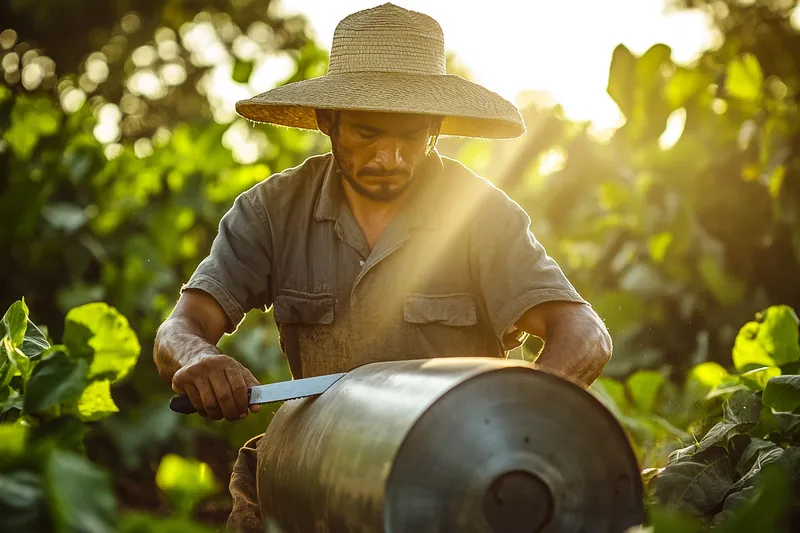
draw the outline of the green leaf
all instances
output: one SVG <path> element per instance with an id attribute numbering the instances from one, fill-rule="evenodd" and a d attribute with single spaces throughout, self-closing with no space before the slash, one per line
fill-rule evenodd
<path id="1" fill-rule="evenodd" d="M 684 106 L 690 99 L 697 95 L 704 94 L 708 84 L 708 80 L 705 74 L 699 70 L 682 67 L 678 67 L 665 88 L 665 94 L 670 105 L 674 110 Z"/>
<path id="2" fill-rule="evenodd" d="M 751 102 L 759 101 L 763 95 L 763 89 L 764 79 L 762 69 L 756 57 L 751 54 L 746 54 L 733 60 L 728 64 L 725 85 L 726 92 L 732 97 Z"/>
<path id="3" fill-rule="evenodd" d="M 736 466 L 736 471 L 739 476 L 744 476 L 753 466 L 758 457 L 764 452 L 779 449 L 777 445 L 770 441 L 756 438 L 751 440 L 750 444 L 745 449 L 740 456 Z"/>
<path id="4" fill-rule="evenodd" d="M 25 336 L 28 320 L 28 310 L 27 306 L 23 300 L 19 300 L 10 306 L 3 317 L 2 322 L 4 327 L 5 335 L 12 347 L 20 348 L 22 346 Z"/>
<path id="5" fill-rule="evenodd" d="M 798 318 L 793 309 L 787 306 L 770 306 L 766 311 L 756 316 L 757 320 L 746 323 L 737 334 L 733 351 L 733 360 L 737 370 L 746 371 L 761 367 L 780 366 L 797 361 L 800 357 L 800 343 L 798 343 Z"/>
<path id="6" fill-rule="evenodd" d="M 91 383 L 83 392 L 78 402 L 78 412 L 81 419 L 85 421 L 94 421 L 99 420 L 119 411 L 119 409 L 112 398 L 110 391 L 110 381 L 106 380 L 99 380 Z"/>
<path id="7" fill-rule="evenodd" d="M 607 92 L 619 107 L 621 112 L 627 117 L 631 117 L 634 106 L 634 93 L 636 77 L 636 65 L 637 59 L 626 46 L 620 44 L 613 50 L 610 68 Z"/>
<path id="8" fill-rule="evenodd" d="M 28 359 L 35 359 L 41 355 L 46 350 L 50 347 L 50 345 L 45 335 L 32 321 L 28 320 L 24 338 L 20 350 L 26 355 Z"/>
<path id="9" fill-rule="evenodd" d="M 6 130 L 3 136 L 19 159 L 24 160 L 29 158 L 40 138 L 57 132 L 59 128 L 59 113 L 52 99 L 44 97 L 31 97 L 24 95 L 17 98 L 11 114 L 11 125 Z"/>
<path id="10" fill-rule="evenodd" d="M 207 464 L 191 459 L 181 457 L 170 453 L 162 459 L 156 474 L 156 485 L 165 492 L 179 513 L 187 516 L 199 502 L 218 491 L 218 487 L 211 470 Z"/>
<path id="11" fill-rule="evenodd" d="M 28 427 L 18 424 L 0 424 L 0 468 L 4 467 L 17 459 L 25 450 L 25 445 L 28 431 Z"/>
<path id="12" fill-rule="evenodd" d="M 768 465 L 760 474 L 755 485 L 734 493 L 726 498 L 722 512 L 714 518 L 714 531 L 722 533 L 778 532 L 785 523 L 790 494 L 788 488 L 791 482 L 791 476 L 779 467 Z"/>
<path id="13" fill-rule="evenodd" d="M 0 531 L 7 532 L 28 532 L 51 531 L 42 483 L 38 474 L 24 470 L 18 470 L 8 473 L 0 473 Z"/>
<path id="14" fill-rule="evenodd" d="M 648 241 L 648 246 L 651 258 L 656 263 L 662 263 L 666 256 L 666 254 L 673 240 L 673 234 L 670 232 L 662 232 L 651 237 Z"/>
<path id="15" fill-rule="evenodd" d="M 58 533 L 112 533 L 116 531 L 116 504 L 108 474 L 79 455 L 57 450 L 50 455 L 45 466 L 45 482 L 50 504 L 51 511 Z"/>
<path id="16" fill-rule="evenodd" d="M 764 404 L 778 411 L 788 412 L 800 407 L 800 375 L 785 375 L 775 377 L 769 380 L 764 388 L 763 399 Z"/>
<path id="17" fill-rule="evenodd" d="M 71 402 L 80 396 L 87 384 L 87 372 L 88 364 L 86 360 L 71 360 L 62 350 L 52 353 L 37 364 L 28 382 L 25 393 L 24 410 L 29 413 L 39 412 L 59 404 Z"/>
<path id="18" fill-rule="evenodd" d="M 6 356 L 17 373 L 22 376 L 23 382 L 27 382 L 31 372 L 32 368 L 31 362 L 21 350 L 19 347 L 13 345 L 10 338 L 7 335 L 0 343 L 1 350 Z"/>
<path id="19" fill-rule="evenodd" d="M 754 424 L 758 423 L 762 404 L 761 400 L 757 394 L 747 391 L 737 391 L 723 403 L 723 416 L 726 421 L 738 424 Z"/>
<path id="20" fill-rule="evenodd" d="M 697 456 L 667 466 L 651 483 L 653 494 L 658 504 L 672 508 L 681 509 L 697 516 L 706 516 L 717 508 L 733 485 L 734 477 L 734 469 L 725 449 L 716 447 L 708 450 L 701 459 Z"/>
<path id="21" fill-rule="evenodd" d="M 91 360 L 89 379 L 96 377 L 107 378 L 113 383 L 125 377 L 135 364 L 141 349 L 137 337 L 125 318 L 117 311 L 103 302 L 95 302 L 72 309 L 67 315 L 64 336 L 64 344 L 68 346 L 70 354 L 75 357 L 83 357 Z"/>
<path id="22" fill-rule="evenodd" d="M 636 406 L 641 410 L 648 413 L 652 411 L 659 391 L 665 380 L 664 376 L 656 371 L 644 370 L 637 372 L 628 378 L 627 383 L 627 387 Z"/>
<path id="23" fill-rule="evenodd" d="M 696 380 L 703 385 L 712 389 L 717 387 L 724 379 L 729 377 L 730 375 L 726 369 L 717 363 L 713 362 L 704 362 L 694 367 L 690 373 L 690 377 Z"/>
<path id="24" fill-rule="evenodd" d="M 747 386 L 750 390 L 758 392 L 763 390 L 769 380 L 774 377 L 781 375 L 781 370 L 777 367 L 761 367 L 741 374 L 740 379 L 743 384 Z"/>

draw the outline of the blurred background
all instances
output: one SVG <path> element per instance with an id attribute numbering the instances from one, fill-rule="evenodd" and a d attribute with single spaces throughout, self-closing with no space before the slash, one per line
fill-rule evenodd
<path id="1" fill-rule="evenodd" d="M 800 306 L 800 9 L 794 0 L 564 0 L 560 2 L 429 2 L 410 0 L 398 4 L 433 15 L 443 27 L 451 72 L 479 82 L 519 104 L 529 129 L 523 138 L 502 142 L 441 138 L 438 148 L 496 183 L 529 211 L 535 233 L 606 322 L 615 340 L 615 353 L 603 382 L 607 389 L 639 372 L 655 396 L 626 420 L 643 463 L 661 460 L 689 434 L 690 411 L 680 399 L 690 371 L 701 363 L 731 364 L 731 352 L 739 327 L 769 305 Z M 159 380 L 150 356 L 155 330 L 174 305 L 180 288 L 208 251 L 220 218 L 243 189 L 330 147 L 322 134 L 252 124 L 236 115 L 234 102 L 282 84 L 325 74 L 334 26 L 347 14 L 377 4 L 365 1 L 257 0 L 10 0 L 0 3 L 0 303 L 4 309 L 24 296 L 33 321 L 59 340 L 67 311 L 88 302 L 105 301 L 128 319 L 143 348 L 135 369 L 111 391 L 120 411 L 92 425 L 85 441 L 88 457 L 108 470 L 120 508 L 166 515 L 171 510 L 155 477 L 162 458 L 172 453 L 209 464 L 220 489 L 192 511 L 196 520 L 213 525 L 223 523 L 230 506 L 225 486 L 238 446 L 264 429 L 274 408 L 235 424 L 174 415 L 166 408 L 171 389 Z M 223 339 L 222 348 L 245 363 L 264 382 L 290 378 L 270 313 L 252 312 L 234 336 Z M 533 358 L 539 347 L 535 339 L 512 357 Z"/>

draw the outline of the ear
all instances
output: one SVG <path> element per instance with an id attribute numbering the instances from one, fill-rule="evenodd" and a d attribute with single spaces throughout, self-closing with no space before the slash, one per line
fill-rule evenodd
<path id="1" fill-rule="evenodd" d="M 434 116 L 431 120 L 430 132 L 430 136 L 438 136 L 440 133 L 441 127 L 444 117 L 438 116 Z"/>
<path id="2" fill-rule="evenodd" d="M 315 109 L 316 118 L 319 130 L 324 134 L 330 136 L 332 123 L 333 123 L 333 111 L 324 109 Z"/>

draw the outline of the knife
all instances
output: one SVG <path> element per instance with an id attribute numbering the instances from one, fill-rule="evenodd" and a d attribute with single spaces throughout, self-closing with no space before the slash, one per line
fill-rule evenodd
<path id="1" fill-rule="evenodd" d="M 308 378 L 304 378 L 287 381 L 255 386 L 248 388 L 248 405 L 272 403 L 322 394 L 347 373 L 338 373 Z M 191 414 L 197 412 L 186 394 L 171 398 L 169 406 L 172 411 L 182 414 Z"/>

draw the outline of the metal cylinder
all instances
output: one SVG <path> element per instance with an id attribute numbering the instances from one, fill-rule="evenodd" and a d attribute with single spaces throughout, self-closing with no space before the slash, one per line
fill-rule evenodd
<path id="1" fill-rule="evenodd" d="M 539 370 L 529 363 L 491 358 L 450 358 L 376 363 L 354 369 L 319 397 L 286 402 L 277 412 L 259 445 L 259 496 L 262 512 L 286 533 L 420 533 L 427 532 L 522 533 L 621 533 L 644 520 L 642 485 L 638 466 L 629 442 L 618 422 L 592 394 L 569 382 Z"/>

